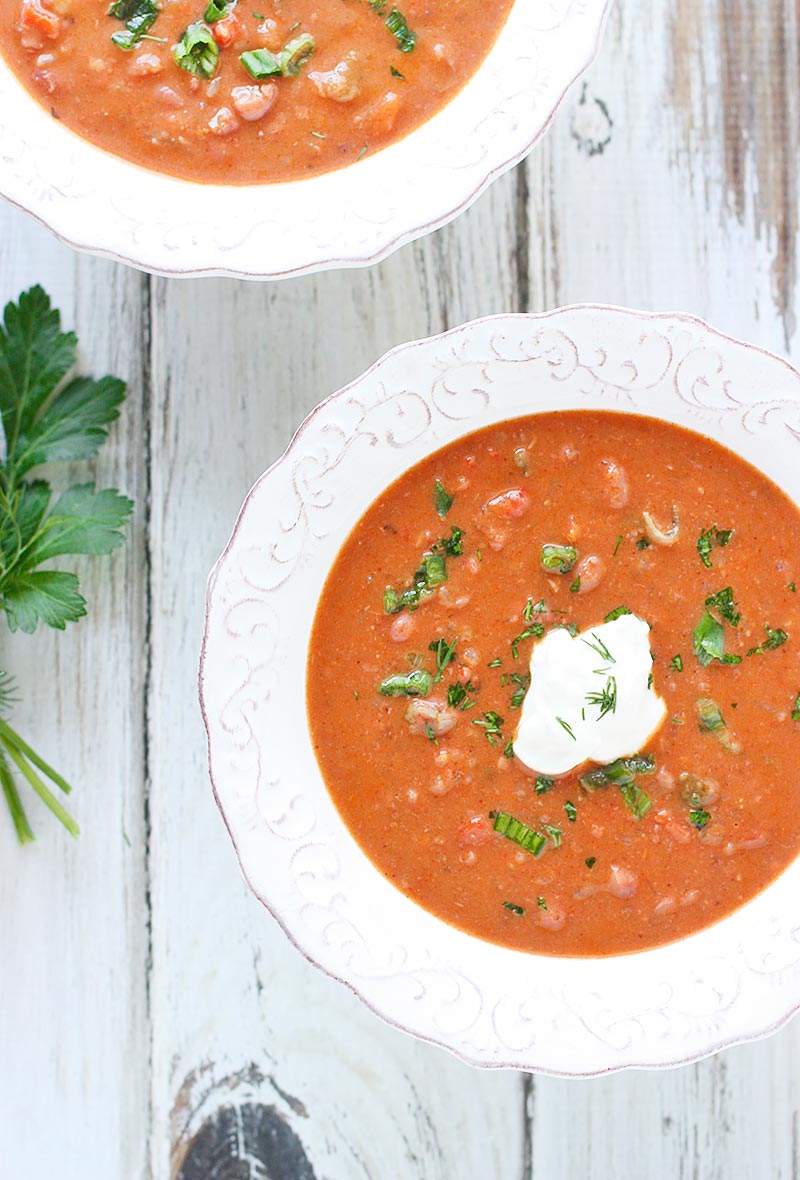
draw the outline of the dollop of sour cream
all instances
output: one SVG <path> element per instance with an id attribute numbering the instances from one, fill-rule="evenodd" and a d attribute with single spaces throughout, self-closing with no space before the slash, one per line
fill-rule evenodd
<path id="1" fill-rule="evenodd" d="M 513 743 L 515 756 L 528 768 L 542 774 L 559 776 L 590 760 L 603 765 L 639 752 L 662 724 L 668 708 L 651 686 L 652 660 L 647 622 L 629 613 L 572 637 L 566 629 L 556 628 L 534 644 L 530 664 L 531 683 L 523 703 L 519 727 Z"/>

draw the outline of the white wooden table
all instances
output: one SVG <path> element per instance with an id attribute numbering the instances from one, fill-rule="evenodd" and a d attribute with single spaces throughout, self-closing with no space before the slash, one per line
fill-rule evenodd
<path id="1" fill-rule="evenodd" d="M 280 451 L 307 410 L 393 345 L 487 313 L 593 300 L 700 314 L 722 329 L 800 359 L 796 329 L 798 181 L 798 0 L 618 0 L 599 60 L 565 102 L 544 143 L 455 224 L 369 270 L 260 286 L 227 281 L 166 281 L 71 253 L 30 220 L 7 207 L 0 209 L 0 298 L 41 281 L 79 334 L 85 367 L 127 377 L 130 399 L 95 472 L 137 499 L 130 544 L 109 562 L 84 563 L 91 615 L 64 635 L 2 640 L 2 664 L 17 675 L 24 693 L 18 725 L 77 785 L 73 808 L 84 834 L 75 844 L 32 803 L 38 843 L 22 849 L 0 815 L 0 1177 L 4 1180 L 476 1180 L 791 1177 L 800 1174 L 800 1024 L 692 1067 L 580 1083 L 474 1070 L 384 1025 L 345 990 L 308 966 L 245 888 L 208 784 L 196 682 L 205 579 L 249 485 Z"/>

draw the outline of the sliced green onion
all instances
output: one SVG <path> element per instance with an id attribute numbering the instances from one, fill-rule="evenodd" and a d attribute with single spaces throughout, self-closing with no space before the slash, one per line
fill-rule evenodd
<path id="1" fill-rule="evenodd" d="M 314 39 L 309 33 L 304 33 L 289 41 L 279 55 L 281 73 L 286 76 L 296 76 L 313 52 L 315 47 Z"/>
<path id="2" fill-rule="evenodd" d="M 388 677 L 381 682 L 378 689 L 380 694 L 388 697 L 407 696 L 426 696 L 431 690 L 433 679 L 430 673 L 423 669 L 415 669 L 410 672 L 397 674 Z"/>
<path id="3" fill-rule="evenodd" d="M 725 639 L 723 625 L 707 611 L 706 611 L 693 632 L 693 648 L 695 656 L 703 667 L 707 667 L 714 659 L 722 660 L 724 656 Z"/>
<path id="4" fill-rule="evenodd" d="M 236 0 L 209 0 L 203 19 L 209 24 L 214 23 L 229 15 L 232 11 L 236 4 Z"/>
<path id="5" fill-rule="evenodd" d="M 553 844 L 553 847 L 557 849 L 561 846 L 563 835 L 562 829 L 548 824 L 543 825 L 545 831 L 550 838 Z"/>
<path id="6" fill-rule="evenodd" d="M 642 819 L 650 809 L 652 805 L 651 801 L 648 795 L 638 787 L 639 786 L 633 782 L 620 785 L 620 791 L 625 802 L 628 808 L 637 819 Z"/>
<path id="7" fill-rule="evenodd" d="M 490 812 L 489 816 L 494 822 L 494 830 L 505 837 L 531 853 L 537 858 L 544 851 L 547 842 L 546 837 L 507 813 L 501 812 Z"/>
<path id="8" fill-rule="evenodd" d="M 572 570 L 578 558 L 577 550 L 571 546 L 563 546 L 552 544 L 546 544 L 541 548 L 540 562 L 545 571 L 565 574 Z"/>
<path id="9" fill-rule="evenodd" d="M 719 708 L 711 698 L 699 698 L 696 703 L 700 728 L 705 731 L 712 732 L 724 727 L 725 723 L 723 717 Z"/>
<path id="10" fill-rule="evenodd" d="M 438 516 L 443 519 L 447 514 L 452 506 L 454 499 L 453 495 L 449 495 L 441 482 L 438 478 L 434 483 L 433 503 Z"/>
<path id="11" fill-rule="evenodd" d="M 251 77 L 258 80 L 273 76 L 282 74 L 282 69 L 278 58 L 266 49 L 263 48 L 242 53 L 239 60 Z"/>

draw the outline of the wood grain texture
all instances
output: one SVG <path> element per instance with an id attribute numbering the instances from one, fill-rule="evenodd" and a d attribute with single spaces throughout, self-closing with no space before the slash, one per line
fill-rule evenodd
<path id="1" fill-rule="evenodd" d="M 4 1126 L 0 1171 L 19 1180 L 230 1180 L 264 1175 L 273 1180 L 525 1180 L 556 1176 L 568 1180 L 726 1180 L 736 1176 L 800 1178 L 800 1025 L 688 1068 L 651 1074 L 630 1073 L 583 1083 L 475 1071 L 379 1022 L 342 987 L 310 968 L 247 890 L 209 790 L 195 681 L 206 580 L 249 485 L 286 445 L 303 414 L 397 343 L 485 314 L 591 301 L 695 312 L 723 329 L 800 359 L 797 342 L 798 4 L 788 0 L 658 0 L 647 8 L 618 0 L 600 56 L 527 164 L 507 175 L 457 222 L 368 271 L 321 275 L 280 284 L 150 280 L 108 263 L 75 257 L 15 211 L 0 209 L 0 294 L 10 297 L 35 278 L 44 283 L 79 332 L 88 368 L 127 375 L 132 396 L 96 471 L 137 498 L 132 544 L 109 563 L 82 563 L 93 606 L 89 619 L 63 636 L 2 641 L 2 652 L 24 689 L 19 723 L 76 782 L 75 809 L 85 832 L 76 847 L 37 809 L 38 845 L 21 851 L 0 823 L 0 916 L 4 969 L 0 975 L 0 1109 Z"/>
<path id="2" fill-rule="evenodd" d="M 144 585 L 141 577 L 147 476 L 144 465 L 143 341 L 146 337 L 144 278 L 118 267 L 77 256 L 21 215 L 0 207 L 0 297 L 2 304 L 36 281 L 46 286 L 67 325 L 78 330 L 84 371 L 123 375 L 130 383 L 129 402 L 97 462 L 54 469 L 54 480 L 94 478 L 133 495 L 138 505 L 127 549 L 101 561 L 75 560 L 90 607 L 88 617 L 59 635 L 40 629 L 35 636 L 9 636 L 3 620 L 0 663 L 17 677 L 22 700 L 14 715 L 18 728 L 75 786 L 68 806 L 82 827 L 81 839 L 74 843 L 30 792 L 23 793 L 37 843 L 19 848 L 4 807 L 0 813 L 0 923 L 3 965 L 0 978 L 0 1123 L 3 1127 L 0 1174 L 22 1180 L 86 1176 L 136 1178 L 143 1176 L 149 1120 L 146 978 L 147 928 L 144 826 Z"/>

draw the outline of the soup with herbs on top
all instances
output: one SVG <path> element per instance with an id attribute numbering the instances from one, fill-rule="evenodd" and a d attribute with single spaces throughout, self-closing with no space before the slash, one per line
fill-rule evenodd
<path id="1" fill-rule="evenodd" d="M 405 0 L 401 9 L 381 0 L 189 0 L 10 0 L 0 6 L 0 50 L 20 80 L 55 117 L 92 143 L 145 167 L 190 180 L 227 184 L 251 184 L 302 178 L 350 164 L 407 134 L 441 108 L 461 89 L 491 48 L 510 10 L 512 0 Z"/>
<path id="2" fill-rule="evenodd" d="M 348 828 L 380 871 L 411 899 L 456 927 L 495 943 L 538 953 L 597 956 L 640 950 L 690 934 L 723 917 L 761 890 L 794 859 L 800 847 L 800 512 L 785 494 L 749 464 L 710 440 L 676 426 L 634 415 L 577 411 L 536 415 L 488 427 L 445 447 L 413 468 L 381 495 L 350 533 L 325 584 L 312 631 L 306 672 L 311 736 L 323 778 Z"/>

